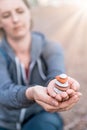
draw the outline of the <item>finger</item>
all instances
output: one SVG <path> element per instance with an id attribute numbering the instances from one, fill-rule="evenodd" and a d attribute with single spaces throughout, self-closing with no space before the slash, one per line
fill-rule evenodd
<path id="1" fill-rule="evenodd" d="M 76 97 L 76 99 L 75 103 L 73 103 L 67 107 L 64 108 L 64 110 L 68 110 L 72 108 L 72 107 L 76 105 L 76 104 L 79 100 L 79 94 L 77 99 Z"/>
<path id="2" fill-rule="evenodd" d="M 62 98 L 60 94 L 57 94 L 55 98 L 56 100 L 61 101 L 62 101 Z"/>
<path id="3" fill-rule="evenodd" d="M 46 88 L 46 91 L 43 96 L 40 100 L 41 101 L 50 105 L 54 106 L 58 106 L 58 101 L 54 98 L 48 95 L 47 90 Z"/>
<path id="4" fill-rule="evenodd" d="M 48 88 L 47 86 L 47 91 L 50 96 L 55 98 L 56 94 L 54 90 L 54 86 L 49 86 Z"/>
<path id="5" fill-rule="evenodd" d="M 82 95 L 82 93 L 80 92 L 76 92 L 76 95 L 79 97 L 83 96 Z"/>
<path id="6" fill-rule="evenodd" d="M 67 100 L 69 97 L 67 93 L 66 92 L 62 92 L 61 94 L 62 100 L 63 101 Z"/>
<path id="7" fill-rule="evenodd" d="M 68 83 L 70 84 L 70 88 L 75 89 L 73 90 L 78 91 L 80 88 L 80 84 L 74 79 L 70 77 L 68 77 Z"/>
<path id="8" fill-rule="evenodd" d="M 50 96 L 55 97 L 56 95 L 56 91 L 55 93 L 54 88 L 56 80 L 55 78 L 54 80 L 53 80 L 49 83 L 47 87 L 48 93 Z"/>
<path id="9" fill-rule="evenodd" d="M 70 110 L 71 108 L 75 106 L 76 103 L 71 104 L 70 106 L 63 108 L 59 108 L 58 111 L 59 112 Z"/>
<path id="10" fill-rule="evenodd" d="M 68 89 L 67 91 L 66 89 L 66 93 L 67 93 L 69 97 L 73 97 L 71 96 L 75 95 L 76 92 L 72 89 Z"/>
<path id="11" fill-rule="evenodd" d="M 63 102 L 61 102 L 59 106 L 60 106 L 60 109 L 69 107 L 70 106 L 74 103 L 76 104 L 78 102 L 79 98 L 79 96 L 78 95 L 74 95 L 74 96 Z"/>
<path id="12" fill-rule="evenodd" d="M 75 82 L 72 83 L 71 88 L 76 91 L 78 91 L 80 88 L 80 84 L 79 83 L 75 81 Z"/>
<path id="13" fill-rule="evenodd" d="M 41 106 L 48 112 L 56 112 L 57 110 L 58 109 L 54 106 L 48 104 L 41 101 L 37 101 L 37 103 Z"/>
<path id="14" fill-rule="evenodd" d="M 36 93 L 35 97 L 34 98 L 35 101 L 41 101 L 50 105 L 57 106 L 58 105 L 58 101 L 54 98 L 48 95 L 47 90 L 47 88 L 45 87 L 39 87 L 39 94 L 37 90 L 38 89 L 34 89 Z"/>

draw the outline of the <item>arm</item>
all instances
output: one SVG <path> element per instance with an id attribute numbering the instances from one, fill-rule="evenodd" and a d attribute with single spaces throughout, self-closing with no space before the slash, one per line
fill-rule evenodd
<path id="1" fill-rule="evenodd" d="M 38 86 L 37 84 L 37 86 L 30 88 L 29 87 L 26 91 L 26 97 L 29 99 L 33 100 L 45 109 L 46 111 L 51 112 L 56 112 L 65 111 L 70 109 L 79 101 L 81 94 L 82 93 L 78 92 L 74 93 L 74 91 L 70 91 L 70 90 L 67 92 L 70 97 L 68 100 L 61 102 L 63 101 L 59 101 L 59 98 L 57 94 L 55 97 L 50 96 L 48 93 L 48 91 L 46 87 Z M 72 86 L 71 84 L 71 87 L 75 87 L 76 88 L 77 86 L 77 88 L 79 87 L 77 83 L 75 82 L 77 81 L 72 82 L 75 84 Z M 53 82 L 52 80 L 51 82 Z"/>
<path id="2" fill-rule="evenodd" d="M 47 83 L 48 88 L 47 86 L 47 88 L 48 94 L 52 97 L 56 99 L 60 105 L 59 109 L 62 108 L 61 110 L 63 110 L 64 108 L 64 111 L 66 106 L 66 109 L 70 108 L 74 105 L 76 104 L 76 103 L 79 99 L 82 94 L 79 92 L 77 92 L 77 91 L 79 87 L 79 83 L 73 79 L 69 77 L 68 80 L 70 87 L 69 91 L 68 89 L 67 92 L 64 92 L 60 95 L 55 93 L 53 90 L 55 80 L 52 80 L 56 77 L 55 76 L 65 72 L 64 62 L 64 58 L 63 51 L 61 47 L 62 46 L 60 46 L 56 44 L 50 43 L 48 42 L 47 44 L 47 41 L 45 47 L 44 52 L 43 54 L 48 67 Z M 60 103 L 60 101 L 64 100 L 62 99 L 66 99 L 69 98 L 69 100 Z M 49 87 L 50 85 L 51 87 L 51 88 Z M 75 99 L 75 100 L 72 99 L 76 98 Z M 73 85 L 72 83 L 73 81 Z"/>
<path id="3" fill-rule="evenodd" d="M 48 84 L 50 80 L 54 79 L 56 75 L 58 75 L 62 73 L 65 73 L 65 69 L 64 58 L 63 48 L 61 47 L 62 46 L 56 43 L 52 43 L 46 40 L 44 40 L 45 44 L 43 48 L 44 48 L 43 51 L 43 56 L 47 65 L 47 70 L 48 68 L 47 72 L 47 76 L 46 87 L 47 85 Z"/>
<path id="4" fill-rule="evenodd" d="M 5 58 L 2 57 L 2 55 L 0 55 L 0 70 L 1 68 L 0 75 L 1 75 L 0 80 L 0 105 L 1 105 L 10 109 L 19 109 L 24 107 L 28 107 L 31 102 L 32 104 L 32 100 L 35 101 L 45 109 L 47 110 L 47 106 L 54 106 L 58 104 L 57 101 L 48 95 L 47 90 L 45 87 L 41 86 L 36 86 L 32 87 L 34 86 L 28 88 L 28 87 L 22 85 L 18 85 L 13 82 L 10 77 L 7 67 L 6 63 Z M 41 95 L 40 93 L 41 91 Z"/>
<path id="5" fill-rule="evenodd" d="M 1 56 L 3 55 L 0 55 L 0 70 L 1 68 L 0 75 L 1 75 L 0 80 L 0 104 L 6 107 L 11 108 L 19 109 L 25 107 L 29 106 L 30 103 L 32 103 L 31 99 L 28 94 L 28 98 L 27 99 L 26 92 L 28 89 L 29 91 L 32 89 L 25 87 L 27 86 L 19 85 L 18 85 L 14 83 L 13 82 L 10 77 L 9 74 L 9 72 L 8 72 L 5 59 Z M 47 80 L 48 79 L 50 79 L 50 75 L 49 73 Z M 43 98 L 45 97 L 42 97 L 42 103 L 44 99 Z M 50 101 L 47 103 L 50 104 Z M 46 51 L 48 52 L 48 48 Z M 53 78 L 53 74 L 52 76 L 51 78 Z M 48 55 L 47 53 L 46 57 Z M 34 99 L 35 101 L 37 100 L 35 99 Z M 50 69 L 49 72 L 50 73 Z M 51 48 L 52 50 L 52 47 Z"/>
<path id="6" fill-rule="evenodd" d="M 29 106 L 29 105 L 31 102 L 28 98 L 27 100 L 25 93 L 27 88 L 26 86 L 18 85 L 14 83 L 13 82 L 10 77 L 7 67 L 6 62 L 4 57 L 0 54 L 0 103 L 1 105 L 9 108 L 13 108 L 17 109 Z"/>
<path id="7" fill-rule="evenodd" d="M 62 101 L 66 99 L 67 100 L 73 96 L 78 94 L 79 92 L 80 85 L 79 84 L 76 80 L 70 77 L 68 77 L 68 84 L 69 88 L 67 90 L 60 93 L 59 94 L 54 91 L 55 83 L 56 80 L 54 79 L 50 81 L 47 87 L 48 94 L 53 97 L 57 100 L 61 102 Z"/>
<path id="8" fill-rule="evenodd" d="M 68 95 L 70 96 L 69 100 L 62 102 L 61 103 L 57 94 L 57 96 L 53 95 L 51 95 L 48 93 L 48 89 L 49 87 L 46 88 L 46 87 L 41 86 L 37 85 L 37 86 L 30 88 L 29 87 L 26 91 L 26 94 L 27 98 L 33 100 L 39 104 L 41 106 L 47 111 L 52 112 L 64 111 L 69 109 L 73 107 L 72 106 L 76 104 L 78 101 L 80 97 L 81 93 L 77 92 L 76 96 L 75 94 L 74 96 L 74 92 L 75 84 L 72 90 L 71 89 L 66 93 L 60 96 L 61 99 L 62 97 L 62 99 L 68 96 Z M 64 59 L 63 52 L 60 46 L 56 44 L 48 43 L 46 43 L 44 47 L 43 54 L 43 56 L 46 62 L 48 70 L 47 77 L 47 81 L 46 85 L 49 86 L 49 83 L 52 88 L 53 84 L 50 84 L 55 80 L 52 80 L 56 77 L 55 76 L 61 73 L 64 73 L 65 72 L 64 65 Z M 77 88 L 78 84 L 77 86 L 76 84 L 76 90 Z"/>

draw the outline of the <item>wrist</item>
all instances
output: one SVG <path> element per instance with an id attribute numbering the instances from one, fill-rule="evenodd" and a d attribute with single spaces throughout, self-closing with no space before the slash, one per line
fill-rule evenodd
<path id="1" fill-rule="evenodd" d="M 27 99 L 32 100 L 34 100 L 33 95 L 33 87 L 29 87 L 31 88 L 27 88 L 25 94 L 27 98 Z"/>

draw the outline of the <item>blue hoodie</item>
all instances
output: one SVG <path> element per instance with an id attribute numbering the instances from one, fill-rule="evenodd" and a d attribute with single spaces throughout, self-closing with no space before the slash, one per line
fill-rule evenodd
<path id="1" fill-rule="evenodd" d="M 43 34 L 36 32 L 32 32 L 31 34 L 32 38 L 31 49 L 30 55 L 31 53 L 31 61 L 29 71 L 29 78 L 27 81 L 26 78 L 25 73 L 23 65 L 19 62 L 19 60 L 16 56 L 13 50 L 8 43 L 5 37 L 3 39 L 0 44 L 0 126 L 8 129 L 17 130 L 15 129 L 19 130 L 21 129 L 21 125 L 25 119 L 29 118 L 31 115 L 36 113 L 40 112 L 43 108 L 33 101 L 28 100 L 25 95 L 25 92 L 28 87 L 31 87 L 37 85 L 41 85 L 45 87 L 46 87 L 50 80 L 55 78 L 55 76 L 65 72 L 64 62 L 64 58 L 63 51 L 60 45 L 55 43 L 52 43 L 47 40 Z"/>

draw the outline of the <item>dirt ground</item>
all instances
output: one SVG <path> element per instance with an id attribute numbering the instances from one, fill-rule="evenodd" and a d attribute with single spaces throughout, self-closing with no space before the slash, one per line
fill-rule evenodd
<path id="1" fill-rule="evenodd" d="M 62 45 L 64 49 L 65 57 L 66 73 L 79 81 L 79 82 L 81 86 L 80 92 L 81 91 L 83 95 L 80 100 L 73 109 L 66 112 L 61 112 L 61 114 L 64 120 L 65 124 L 64 130 L 87 130 L 87 105 L 86 101 L 87 97 L 87 88 L 86 90 L 87 84 L 87 35 L 87 15 L 85 11 L 80 8 L 73 6 L 68 6 L 64 5 L 61 7 L 57 7 L 36 7 L 32 8 L 33 19 L 34 23 L 34 30 L 37 30 L 43 32 L 49 39 L 54 41 L 56 42 L 60 42 Z"/>

